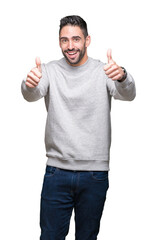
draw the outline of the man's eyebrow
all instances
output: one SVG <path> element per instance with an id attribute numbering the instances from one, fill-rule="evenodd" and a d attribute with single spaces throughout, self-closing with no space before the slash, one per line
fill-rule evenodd
<path id="1" fill-rule="evenodd" d="M 63 40 L 67 39 L 66 40 L 69 38 L 65 37 L 61 37 L 58 39 L 62 40 L 65 39 Z"/>
<path id="2" fill-rule="evenodd" d="M 79 36 L 72 36 L 72 39 L 77 38 L 81 39 L 81 37 Z M 64 39 L 68 39 L 69 38 L 62 36 L 64 37 L 60 37 L 60 40 Z"/>
<path id="3" fill-rule="evenodd" d="M 74 36 L 71 38 L 77 38 L 81 39 L 81 37 L 79 36 Z"/>

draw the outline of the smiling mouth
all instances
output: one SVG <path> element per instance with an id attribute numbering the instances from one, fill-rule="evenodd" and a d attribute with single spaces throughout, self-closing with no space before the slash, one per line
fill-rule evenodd
<path id="1" fill-rule="evenodd" d="M 77 51 L 75 52 L 66 52 L 70 55 L 74 55 L 78 52 Z"/>
<path id="2" fill-rule="evenodd" d="M 70 58 L 75 58 L 77 55 L 79 51 L 77 50 L 78 51 L 74 50 L 76 51 L 65 51 L 66 55 Z"/>

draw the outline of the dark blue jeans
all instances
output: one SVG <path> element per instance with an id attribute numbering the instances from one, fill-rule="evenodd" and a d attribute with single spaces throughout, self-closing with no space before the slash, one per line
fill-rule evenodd
<path id="1" fill-rule="evenodd" d="M 68 233 L 70 220 L 72 214 L 72 210 L 74 209 L 75 223 L 75 240 L 96 240 L 98 235 L 100 226 L 100 222 L 103 210 L 106 197 L 107 190 L 109 186 L 108 179 L 108 171 L 76 171 L 66 170 L 60 169 L 55 167 L 47 166 L 42 189 L 41 198 L 40 224 L 41 228 L 41 233 L 40 240 L 64 240 Z"/>

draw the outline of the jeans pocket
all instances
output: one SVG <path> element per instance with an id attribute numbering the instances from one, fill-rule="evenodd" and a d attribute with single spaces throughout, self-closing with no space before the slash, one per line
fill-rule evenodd
<path id="1" fill-rule="evenodd" d="M 104 180 L 108 179 L 108 171 L 92 171 L 91 174 L 92 174 L 92 178 L 95 180 L 100 181 L 106 181 Z"/>
<path id="2" fill-rule="evenodd" d="M 46 166 L 45 177 L 50 177 L 54 176 L 55 172 L 56 172 L 57 168 L 52 166 Z"/>

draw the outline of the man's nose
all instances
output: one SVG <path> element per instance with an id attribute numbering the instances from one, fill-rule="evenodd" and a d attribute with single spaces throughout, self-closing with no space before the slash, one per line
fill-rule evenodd
<path id="1" fill-rule="evenodd" d="M 69 41 L 68 48 L 68 49 L 72 50 L 74 47 L 73 41 Z"/>

